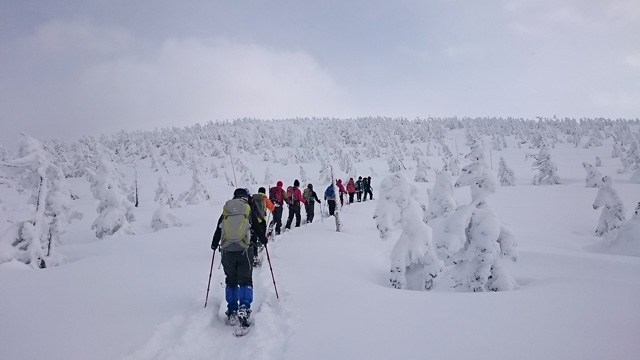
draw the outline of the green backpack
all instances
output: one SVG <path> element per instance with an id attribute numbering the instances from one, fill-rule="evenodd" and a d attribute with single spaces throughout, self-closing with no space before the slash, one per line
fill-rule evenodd
<path id="1" fill-rule="evenodd" d="M 248 249 L 250 242 L 250 230 L 251 226 L 249 217 L 250 215 L 250 207 L 244 199 L 238 198 L 234 198 L 226 202 L 223 208 L 223 220 L 220 226 L 222 231 L 221 242 L 221 250 L 238 251 Z"/>
<path id="2" fill-rule="evenodd" d="M 309 188 L 305 188 L 302 195 L 306 202 L 308 203 L 312 200 L 311 198 L 312 194 Z"/>
<path id="3" fill-rule="evenodd" d="M 265 200 L 265 195 L 261 194 L 262 193 L 252 194 L 254 206 L 254 210 L 257 217 L 262 221 L 266 218 L 266 214 L 265 210 L 266 208 L 264 198 Z"/>

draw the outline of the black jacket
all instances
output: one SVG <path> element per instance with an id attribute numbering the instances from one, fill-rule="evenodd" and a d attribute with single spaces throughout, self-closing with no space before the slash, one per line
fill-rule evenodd
<path id="1" fill-rule="evenodd" d="M 310 198 L 313 199 L 315 199 L 316 202 L 319 203 L 321 202 L 317 196 L 316 192 L 312 190 L 311 189 L 311 194 Z M 308 201 L 306 204 L 306 206 L 312 206 L 314 205 L 313 201 Z"/>

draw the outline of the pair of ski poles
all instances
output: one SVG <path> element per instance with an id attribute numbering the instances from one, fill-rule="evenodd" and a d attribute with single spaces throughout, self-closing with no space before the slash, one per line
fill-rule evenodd
<path id="1" fill-rule="evenodd" d="M 263 244 L 266 252 L 269 265 L 273 283 L 276 296 L 277 299 L 279 299 L 277 288 L 273 271 L 269 253 L 268 250 L 267 244 Z M 212 256 L 211 264 L 210 268 L 210 272 L 209 276 L 205 302 L 204 307 L 206 308 L 208 301 L 208 297 L 210 289 L 210 284 L 212 276 L 212 272 L 214 263 L 215 255 L 216 251 L 214 249 Z"/>
<path id="2" fill-rule="evenodd" d="M 267 245 L 266 244 L 264 245 L 270 269 L 273 283 L 276 296 L 277 300 L 279 297 L 275 280 L 272 267 L 270 258 Z M 208 301 L 208 297 L 210 289 L 210 282 L 211 282 L 213 266 L 215 257 L 215 253 L 216 251 L 214 249 L 211 262 L 210 272 L 206 294 L 206 297 L 204 307 L 206 308 Z"/>

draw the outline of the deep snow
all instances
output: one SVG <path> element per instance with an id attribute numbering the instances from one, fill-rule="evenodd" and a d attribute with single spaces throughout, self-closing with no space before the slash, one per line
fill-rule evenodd
<path id="1" fill-rule="evenodd" d="M 97 203 L 84 179 L 70 180 L 80 199 L 73 202 L 85 218 L 72 224 L 59 249 L 70 261 L 65 265 L 37 271 L 15 262 L 0 264 L 0 359 L 128 359 L 522 359 L 637 359 L 640 352 L 640 257 L 603 254 L 603 239 L 593 234 L 601 211 L 591 208 L 598 189 L 585 187 L 585 172 L 581 162 L 601 157 L 604 166 L 598 170 L 613 178 L 615 187 L 626 206 L 628 219 L 640 198 L 640 185 L 627 183 L 631 173 L 618 174 L 619 161 L 610 157 L 612 146 L 608 140 L 602 147 L 585 149 L 562 143 L 550 150 L 562 184 L 549 186 L 532 186 L 532 160 L 524 161 L 524 154 L 538 151 L 513 147 L 513 141 L 505 151 L 492 151 L 491 163 L 495 172 L 500 155 L 515 172 L 516 186 L 502 188 L 486 199 L 501 220 L 518 235 L 519 261 L 504 264 L 520 286 L 517 290 L 494 293 L 463 293 L 451 291 L 448 280 L 441 281 L 432 292 L 393 289 L 389 283 L 390 251 L 401 233 L 397 229 L 387 242 L 380 240 L 372 218 L 376 201 L 345 205 L 340 213 L 344 231 L 336 233 L 333 218 L 320 219 L 318 204 L 314 223 L 288 231 L 268 246 L 280 299 L 276 298 L 267 260 L 254 274 L 255 293 L 254 310 L 255 326 L 247 337 L 237 339 L 222 322 L 224 278 L 217 253 L 207 308 L 203 308 L 211 258 L 210 240 L 224 201 L 233 193 L 223 178 L 206 178 L 213 200 L 172 210 L 184 225 L 153 232 L 149 223 L 157 205 L 153 199 L 159 176 L 140 163 L 141 207 L 136 209 L 135 235 L 97 239 L 90 229 Z M 27 210 L 22 196 L 0 184 L 3 207 L 0 230 L 6 229 L 6 219 L 18 217 Z M 273 179 L 290 183 L 298 176 L 299 164 L 271 164 Z M 388 167 L 385 161 L 377 159 L 358 164 L 363 176 L 373 167 L 374 194 Z M 192 174 L 179 175 L 177 170 L 165 176 L 174 195 L 189 188 Z M 267 163 L 259 156 L 247 157 L 257 179 L 262 179 Z M 318 180 L 319 163 L 303 164 L 317 190 L 325 188 Z M 435 181 L 435 172 L 428 170 L 429 182 L 417 184 L 424 197 Z M 469 189 L 455 189 L 459 205 L 470 202 Z M 441 168 L 439 157 L 430 159 L 432 168 Z M 459 132 L 460 155 L 464 154 L 463 133 Z M 406 178 L 414 179 L 415 169 L 405 170 Z"/>

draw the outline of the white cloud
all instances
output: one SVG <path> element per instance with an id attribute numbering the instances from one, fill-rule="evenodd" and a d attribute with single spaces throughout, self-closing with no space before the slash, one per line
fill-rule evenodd
<path id="1" fill-rule="evenodd" d="M 0 103 L 0 116 L 11 121 L 5 129 L 8 134 L 25 131 L 37 137 L 73 139 L 84 134 L 111 133 L 119 130 L 148 129 L 246 117 L 266 119 L 312 116 L 352 117 L 363 113 L 354 108 L 348 92 L 312 57 L 302 51 L 284 51 L 252 44 L 235 42 L 225 39 L 171 38 L 151 52 L 151 44 L 143 44 L 119 29 L 94 27 L 86 23 L 64 23 L 56 22 L 42 27 L 27 40 L 30 45 L 22 56 L 32 58 L 21 74 L 12 74 L 13 79 L 0 85 L 0 94 L 7 94 L 4 104 Z M 49 57 L 33 56 L 44 51 L 52 52 Z M 36 74 L 32 69 L 43 69 Z"/>
<path id="2" fill-rule="evenodd" d="M 335 114 L 348 115 L 348 94 L 314 59 L 302 52 L 290 52 L 264 48 L 257 45 L 236 43 L 223 39 L 204 40 L 191 38 L 167 40 L 157 55 L 148 61 L 133 57 L 122 57 L 95 67 L 86 72 L 82 80 L 82 93 L 88 94 L 95 107 L 104 108 L 103 101 L 109 101 L 109 107 L 121 108 L 114 115 L 129 119 L 150 118 L 168 125 L 179 119 L 192 122 L 249 116 L 265 118 Z"/>

